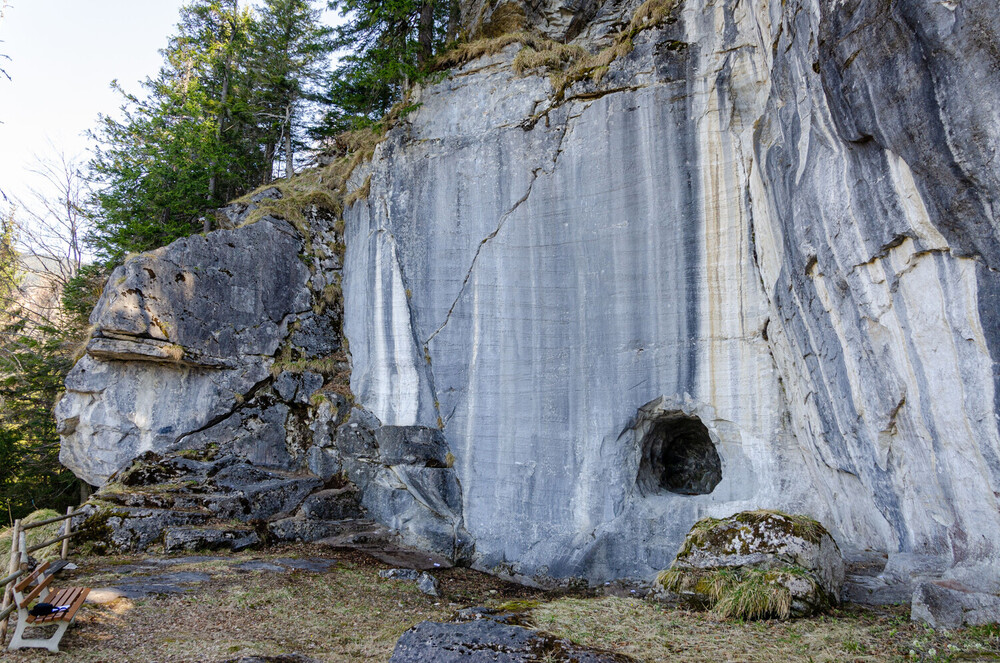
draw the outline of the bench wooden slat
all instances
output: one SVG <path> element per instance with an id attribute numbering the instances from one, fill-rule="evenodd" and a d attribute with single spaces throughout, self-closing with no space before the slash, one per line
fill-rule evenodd
<path id="1" fill-rule="evenodd" d="M 40 566 L 14 586 L 14 590 L 20 592 L 29 586 L 40 574 L 45 572 L 49 567 L 49 562 L 46 562 Z"/>
<path id="2" fill-rule="evenodd" d="M 25 608 L 45 590 L 52 581 L 54 577 L 52 574 L 44 577 L 24 598 L 19 604 L 21 608 Z"/>
<path id="3" fill-rule="evenodd" d="M 82 604 L 90 590 L 87 588 L 66 588 L 55 593 L 49 603 L 56 606 L 69 605 L 70 607 L 67 611 L 63 611 L 39 617 L 28 616 L 28 623 L 39 624 L 52 623 L 60 621 L 71 621 Z"/>
<path id="4" fill-rule="evenodd" d="M 91 590 L 90 588 L 81 588 L 81 592 L 66 613 L 64 619 L 71 622 L 84 603 Z"/>
<path id="5" fill-rule="evenodd" d="M 72 621 L 79 610 L 85 601 L 87 596 L 90 592 L 90 588 L 71 588 L 62 591 L 72 595 L 65 598 L 58 598 L 58 602 L 53 602 L 53 605 L 71 605 L 68 610 L 36 618 L 29 615 L 28 619 L 28 623 L 39 625 L 65 621 Z"/>

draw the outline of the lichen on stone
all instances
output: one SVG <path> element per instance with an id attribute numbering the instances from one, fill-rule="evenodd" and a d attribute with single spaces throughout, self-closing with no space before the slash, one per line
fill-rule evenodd
<path id="1" fill-rule="evenodd" d="M 705 518 L 694 524 L 677 555 L 678 559 L 686 557 L 696 550 L 709 548 L 729 554 L 749 554 L 762 545 L 766 545 L 772 531 L 800 538 L 811 543 L 819 543 L 823 535 L 829 535 L 825 528 L 817 521 L 803 515 L 793 515 L 774 510 L 760 510 L 740 512 L 727 519 Z"/>

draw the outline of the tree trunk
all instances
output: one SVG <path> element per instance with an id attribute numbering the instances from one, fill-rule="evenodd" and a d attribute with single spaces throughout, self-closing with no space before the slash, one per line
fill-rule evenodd
<path id="1" fill-rule="evenodd" d="M 269 140 L 265 145 L 261 174 L 261 185 L 268 184 L 273 180 L 275 149 L 275 145 L 273 141 Z"/>
<path id="2" fill-rule="evenodd" d="M 419 46 L 418 61 L 421 66 L 427 65 L 432 55 L 434 24 L 434 9 L 433 0 L 423 0 L 421 6 L 418 33 L 418 40 Z"/>
<path id="3" fill-rule="evenodd" d="M 227 56 L 224 68 L 223 80 L 223 84 L 220 97 L 220 106 L 221 108 L 217 123 L 215 134 L 217 149 L 221 143 L 223 130 L 223 126 L 228 116 L 228 107 L 229 83 L 231 63 L 231 56 Z M 216 198 L 217 186 L 217 173 L 218 163 L 214 157 L 210 164 L 209 195 L 209 199 L 214 202 Z M 205 231 L 208 232 L 209 228 L 209 223 L 206 217 L 206 224 Z"/>
<path id="4" fill-rule="evenodd" d="M 235 18 L 231 23 L 231 28 L 226 45 L 226 56 L 223 66 L 222 79 L 222 88 L 220 96 L 220 109 L 215 132 L 216 150 L 221 143 L 223 128 L 228 116 L 228 101 L 230 82 L 230 74 L 232 66 L 232 46 L 236 28 Z M 209 199 L 214 204 L 217 192 L 217 175 L 218 163 L 214 156 L 210 164 Z M 207 215 L 204 220 L 204 232 L 209 232 L 211 228 L 211 220 Z M 233 3 L 233 17 L 238 11 L 238 0 Z"/>
<path id="5" fill-rule="evenodd" d="M 294 175 L 292 134 L 291 129 L 292 104 L 290 101 L 286 107 L 285 126 L 285 154 L 286 158 L 285 177 L 288 178 Z"/>
<path id="6" fill-rule="evenodd" d="M 460 16 L 460 6 L 458 0 L 450 0 L 449 15 L 446 36 L 446 41 L 449 43 L 454 42 L 457 38 L 459 30 Z"/>

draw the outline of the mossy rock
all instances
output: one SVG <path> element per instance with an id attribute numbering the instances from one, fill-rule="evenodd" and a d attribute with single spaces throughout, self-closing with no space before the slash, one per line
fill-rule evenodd
<path id="1" fill-rule="evenodd" d="M 113 484 L 128 487 L 155 485 L 167 483 L 178 476 L 180 472 L 175 468 L 164 463 L 163 457 L 155 452 L 149 451 L 136 458 L 130 466 L 110 479 L 109 485 Z"/>
<path id="2" fill-rule="evenodd" d="M 671 567 L 658 575 L 657 582 L 666 591 L 675 593 L 694 607 L 709 608 L 727 618 L 752 619 L 774 617 L 804 616 L 825 610 L 838 601 L 844 578 L 844 564 L 838 547 L 829 532 L 818 522 L 808 517 L 767 510 L 740 512 L 727 518 L 705 518 L 694 524 Z"/>

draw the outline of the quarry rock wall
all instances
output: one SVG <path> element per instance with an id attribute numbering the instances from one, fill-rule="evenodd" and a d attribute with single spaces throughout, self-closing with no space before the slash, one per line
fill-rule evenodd
<path id="1" fill-rule="evenodd" d="M 469 64 L 415 99 L 421 106 L 377 150 L 371 166 L 370 196 L 347 212 L 345 332 L 351 343 L 354 393 L 385 423 L 441 425 L 453 449 L 464 492 L 466 521 L 481 565 L 530 575 L 645 576 L 669 562 L 687 528 L 699 517 L 765 506 L 812 514 L 831 527 L 848 556 L 887 555 L 887 568 L 869 590 L 924 574 L 945 575 L 976 588 L 990 585 L 1000 537 L 998 509 L 997 358 L 997 96 L 996 5 L 984 2 L 688 2 L 660 28 L 639 33 L 630 54 L 613 62 L 600 84 L 582 79 L 558 98 L 543 75 L 519 77 L 508 66 L 520 47 Z M 722 477 L 708 494 L 653 484 L 650 473 L 678 473 L 677 446 L 699 436 L 671 429 L 696 417 L 719 457 Z"/>

